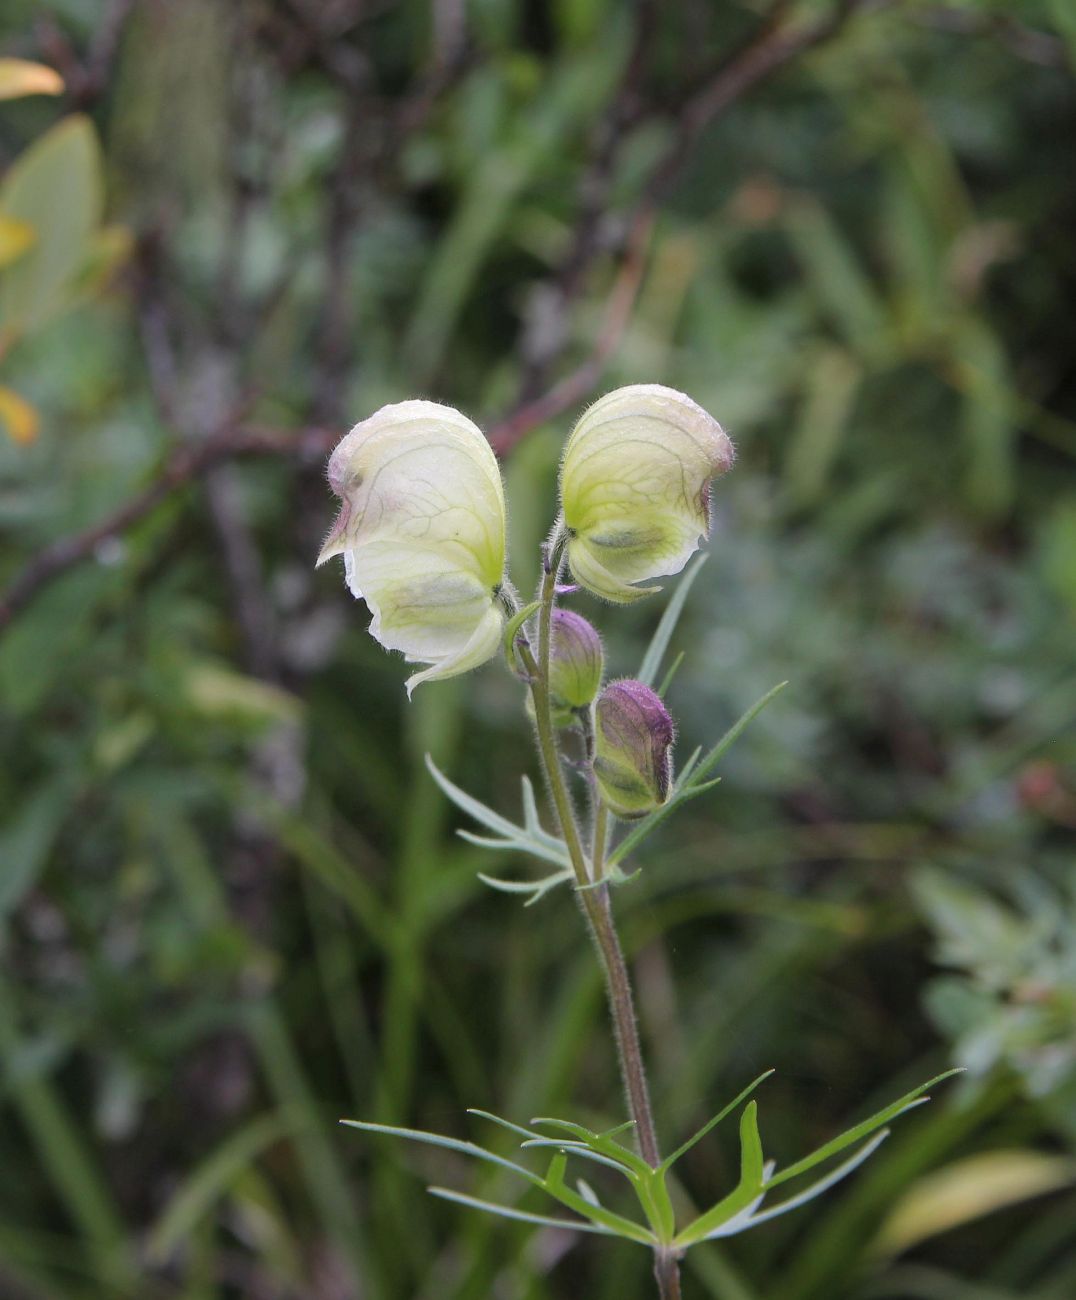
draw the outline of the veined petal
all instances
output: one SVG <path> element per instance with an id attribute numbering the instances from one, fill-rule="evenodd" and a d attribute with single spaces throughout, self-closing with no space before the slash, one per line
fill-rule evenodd
<path id="1" fill-rule="evenodd" d="M 454 409 L 425 401 L 410 401 L 384 407 L 352 430 L 337 447 L 329 462 L 329 481 L 342 502 L 340 513 L 317 561 L 344 554 L 346 582 L 355 596 L 366 600 L 373 615 L 369 631 L 386 648 L 402 651 L 408 660 L 432 665 L 408 681 L 408 694 L 419 682 L 454 675 L 485 661 L 497 651 L 504 614 L 498 596 L 505 564 L 505 508 L 499 469 L 486 439 L 473 423 Z"/>
<path id="2" fill-rule="evenodd" d="M 660 590 L 657 586 L 645 587 L 631 586 L 615 577 L 596 556 L 595 550 L 587 540 L 576 537 L 570 540 L 567 549 L 568 560 L 572 573 L 578 582 L 594 594 L 613 603 L 628 604 Z"/>
<path id="3" fill-rule="evenodd" d="M 732 444 L 717 422 L 688 396 L 659 385 L 632 385 L 607 394 L 583 415 L 568 441 L 561 469 L 562 510 L 570 538 L 569 563 L 575 576 L 594 593 L 622 603 L 647 593 L 628 584 L 679 572 L 710 529 L 710 479 L 732 466 Z"/>
<path id="4" fill-rule="evenodd" d="M 503 634 L 503 616 L 497 607 L 491 606 L 486 612 L 467 643 L 457 652 L 435 661 L 426 669 L 408 678 L 405 685 L 409 698 L 417 685 L 429 681 L 442 680 L 464 673 L 485 663 L 495 655 L 500 647 Z"/>

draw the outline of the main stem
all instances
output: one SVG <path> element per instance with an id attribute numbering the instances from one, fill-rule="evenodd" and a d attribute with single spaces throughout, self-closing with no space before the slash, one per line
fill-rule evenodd
<path id="1" fill-rule="evenodd" d="M 588 864 L 571 798 L 566 785 L 551 711 L 548 685 L 553 611 L 561 550 L 560 539 L 555 538 L 548 549 L 540 594 L 538 650 L 537 663 L 528 655 L 540 756 L 572 866 L 580 888 L 579 896 L 598 950 L 606 982 L 621 1074 L 641 1156 L 652 1167 L 657 1167 L 661 1161 L 637 1023 L 630 978 L 613 917 L 608 885 L 596 883 L 602 880 L 609 811 L 599 799 L 595 803 L 592 849 Z M 655 1252 L 655 1274 L 661 1300 L 681 1300 L 677 1253 L 668 1247 L 656 1247 Z"/>

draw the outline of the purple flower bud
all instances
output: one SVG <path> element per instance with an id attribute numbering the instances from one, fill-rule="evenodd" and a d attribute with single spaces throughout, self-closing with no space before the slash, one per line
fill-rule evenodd
<path id="1" fill-rule="evenodd" d="M 557 608 L 552 614 L 549 680 L 550 697 L 556 726 L 566 726 L 575 721 L 575 712 L 590 705 L 600 689 L 603 667 L 603 653 L 599 633 L 585 618 L 573 611 Z"/>
<path id="2" fill-rule="evenodd" d="M 637 680 L 625 679 L 608 684 L 599 696 L 595 708 L 595 747 L 594 772 L 602 799 L 616 815 L 626 819 L 639 818 L 653 811 L 667 800 L 671 777 L 671 750 L 675 733 L 674 724 L 660 697 L 649 687 Z"/>

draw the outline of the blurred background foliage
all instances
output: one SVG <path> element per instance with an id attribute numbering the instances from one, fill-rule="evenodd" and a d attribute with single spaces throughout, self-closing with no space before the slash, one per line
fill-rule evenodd
<path id="1" fill-rule="evenodd" d="M 561 442 L 583 400 L 616 383 L 656 380 L 687 390 L 738 439 L 739 466 L 717 491 L 715 538 L 677 639 L 686 659 L 670 694 L 686 755 L 779 679 L 792 683 L 729 755 L 722 786 L 646 845 L 641 878 L 616 896 L 634 965 L 663 1141 L 677 1141 L 763 1068 L 777 1067 L 760 1100 L 767 1146 L 786 1160 L 950 1062 L 969 1073 L 900 1129 L 852 1184 L 780 1223 L 692 1255 L 685 1294 L 722 1300 L 1070 1300 L 1076 1293 L 1076 773 L 1075 13 L 1068 1 L 627 5 L 616 0 L 183 0 L 6 0 L 0 54 L 56 68 L 64 93 L 0 101 L 0 575 L 19 599 L 0 603 L 0 1296 L 508 1300 L 651 1295 L 645 1252 L 482 1220 L 425 1196 L 425 1182 L 511 1194 L 440 1152 L 404 1149 L 333 1127 L 345 1115 L 467 1135 L 466 1109 L 623 1118 L 597 972 L 567 893 L 526 912 L 486 889 L 421 758 L 514 813 L 520 767 L 533 771 L 517 686 L 497 667 L 404 701 L 401 666 L 375 647 L 337 574 L 310 568 L 332 512 L 320 465 L 333 438 L 382 402 L 420 393 L 454 403 L 489 427 L 595 356 L 590 388 L 516 441 L 506 458 L 516 582 L 533 580 Z M 632 670 L 660 609 L 655 600 L 628 611 L 596 609 L 615 672 Z M 732 1134 L 703 1143 L 684 1164 L 683 1195 L 712 1198 L 733 1173 Z M 808 29 L 817 34 L 764 78 L 734 80 Z M 143 508 L 91 530 L 149 489 Z"/>

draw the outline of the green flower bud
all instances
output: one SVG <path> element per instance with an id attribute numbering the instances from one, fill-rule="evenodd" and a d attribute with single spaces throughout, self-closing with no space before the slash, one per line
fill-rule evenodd
<path id="1" fill-rule="evenodd" d="M 549 687 L 554 723 L 559 727 L 571 725 L 576 719 L 576 711 L 588 707 L 600 689 L 603 667 L 602 645 L 598 632 L 587 620 L 575 612 L 558 608 L 552 614 L 549 677 Z"/>
<path id="2" fill-rule="evenodd" d="M 505 568 L 505 506 L 499 468 L 489 444 L 477 426 L 453 408 L 414 399 L 384 407 L 352 429 L 335 448 L 328 466 L 329 483 L 343 505 L 316 563 L 343 553 L 347 585 L 354 595 L 365 600 L 373 615 L 369 631 L 385 648 L 403 651 L 406 660 L 430 665 L 405 683 L 409 696 L 418 683 L 458 675 L 491 659 L 500 648 L 505 614 L 499 595 Z"/>
<path id="3" fill-rule="evenodd" d="M 638 819 L 660 807 L 668 798 L 671 776 L 671 752 L 675 731 L 672 720 L 661 699 L 652 689 L 638 680 L 626 679 L 608 684 L 598 697 L 595 708 L 595 743 L 594 772 L 602 799 L 617 816 L 627 819 Z"/>
<path id="4" fill-rule="evenodd" d="M 617 603 L 629 603 L 660 588 L 633 586 L 638 582 L 679 572 L 710 530 L 710 480 L 731 468 L 734 453 L 730 439 L 708 413 L 685 395 L 661 385 L 631 385 L 605 395 L 582 416 L 566 444 L 560 477 L 562 511 L 569 538 L 567 557 L 575 579 L 594 594 Z"/>

